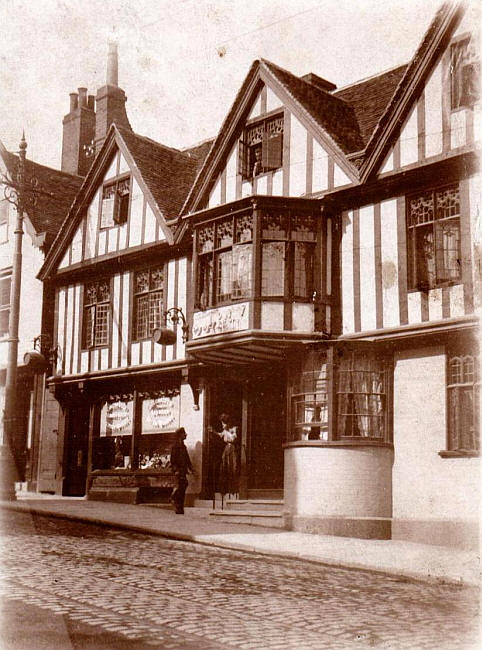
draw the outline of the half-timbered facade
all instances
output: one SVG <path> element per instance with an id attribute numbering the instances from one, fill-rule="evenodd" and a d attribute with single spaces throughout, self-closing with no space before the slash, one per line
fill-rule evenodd
<path id="1" fill-rule="evenodd" d="M 479 308 L 480 222 L 478 39 L 470 9 L 450 3 L 441 7 L 410 63 L 341 89 L 312 73 L 300 78 L 264 59 L 254 62 L 213 144 L 178 152 L 131 133 L 130 128 L 112 126 L 40 276 L 55 289 L 54 338 L 62 349 L 45 407 L 54 411 L 50 426 L 45 417 L 44 440 L 60 439 L 48 489 L 94 497 L 142 499 L 169 484 L 167 450 L 173 428 L 184 425 L 199 477 L 190 488 L 192 495 L 211 500 L 217 490 L 218 445 L 211 431 L 219 426 L 220 413 L 227 413 L 238 429 L 239 503 L 282 499 L 286 525 L 298 529 L 346 535 L 434 540 L 442 535 L 446 543 L 473 544 L 477 533 L 479 422 L 477 312 Z M 179 334 L 172 345 L 160 345 L 152 333 L 181 308 L 186 320 L 183 338 L 179 321 L 170 321 Z"/>

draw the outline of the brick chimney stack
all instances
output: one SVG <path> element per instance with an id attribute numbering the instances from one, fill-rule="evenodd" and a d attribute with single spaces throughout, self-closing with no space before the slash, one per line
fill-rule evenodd
<path id="1" fill-rule="evenodd" d="M 87 94 L 87 88 L 78 88 L 78 92 L 70 93 L 70 107 L 69 112 L 63 119 L 62 159 L 61 166 L 62 171 L 85 176 L 94 160 L 94 154 L 100 150 L 112 122 L 131 130 L 125 107 L 126 96 L 123 90 L 118 87 L 118 59 L 117 44 L 109 43 L 107 66 L 106 85 L 98 89 L 96 97 Z"/>
<path id="2" fill-rule="evenodd" d="M 62 171 L 83 176 L 87 174 L 93 158 L 88 156 L 88 149 L 95 137 L 95 124 L 96 120 L 93 101 L 93 97 L 87 97 L 87 88 L 79 88 L 77 93 L 70 93 L 70 111 L 63 119 L 63 134 L 61 167 Z"/>
<path id="3" fill-rule="evenodd" d="M 98 89 L 96 97 L 95 151 L 99 152 L 110 126 L 114 122 L 118 125 L 131 130 L 125 107 L 126 100 L 126 96 L 123 90 L 118 87 L 118 59 L 117 44 L 113 43 L 109 43 L 109 48 L 107 60 L 107 66 L 106 85 Z"/>

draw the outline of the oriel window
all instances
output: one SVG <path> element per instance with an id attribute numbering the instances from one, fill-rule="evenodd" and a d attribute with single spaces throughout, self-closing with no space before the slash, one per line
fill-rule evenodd
<path id="1" fill-rule="evenodd" d="M 100 229 L 110 228 L 127 222 L 129 206 L 130 188 L 130 176 L 105 185 L 104 185 L 102 193 Z"/>
<path id="2" fill-rule="evenodd" d="M 311 298 L 314 288 L 314 263 L 316 236 L 315 223 L 314 217 L 310 215 L 291 215 L 284 213 L 268 212 L 262 216 L 262 249 L 261 292 L 263 297 L 277 296 L 303 300 Z"/>
<path id="3" fill-rule="evenodd" d="M 407 202 L 408 214 L 408 245 L 409 279 L 410 289 L 427 290 L 438 286 L 452 284 L 461 281 L 460 208 L 459 186 L 452 186 L 434 191 L 429 191 L 409 198 Z"/>
<path id="4" fill-rule="evenodd" d="M 110 284 L 109 280 L 103 280 L 85 285 L 84 290 L 84 310 L 83 333 L 83 348 L 90 348 L 108 346 L 110 323 L 111 305 Z"/>
<path id="5" fill-rule="evenodd" d="M 135 296 L 134 303 L 134 336 L 136 340 L 146 339 L 151 337 L 153 330 L 161 326 L 163 306 L 163 271 L 161 266 L 148 269 L 136 272 L 134 278 L 134 290 Z"/>
<path id="6" fill-rule="evenodd" d="M 252 214 L 240 214 L 203 225 L 197 231 L 197 266 L 196 289 L 196 307 L 201 309 L 228 302 L 249 297 L 252 293 L 252 253 L 253 219 Z"/>

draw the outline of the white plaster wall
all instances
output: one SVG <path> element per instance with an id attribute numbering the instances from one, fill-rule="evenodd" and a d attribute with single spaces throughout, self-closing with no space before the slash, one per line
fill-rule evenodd
<path id="1" fill-rule="evenodd" d="M 41 251 L 33 245 L 29 234 L 24 232 L 22 243 L 22 275 L 20 299 L 19 330 L 18 363 L 22 365 L 25 352 L 33 349 L 33 339 L 41 333 L 42 294 L 43 295 L 42 282 L 37 279 L 36 276 L 43 262 L 44 257 Z M 13 237 L 13 227 L 10 231 Z"/>
<path id="2" fill-rule="evenodd" d="M 285 508 L 294 516 L 343 517 L 391 517 L 391 474 L 393 451 L 386 447 L 300 447 L 286 448 L 285 454 L 284 493 Z"/>
<path id="3" fill-rule="evenodd" d="M 441 346 L 397 353 L 395 360 L 394 381 L 394 443 L 395 457 L 393 469 L 393 518 L 422 520 L 439 519 L 474 521 L 478 519 L 480 471 L 479 458 L 441 458 L 437 452 L 446 449 L 445 364 L 445 353 Z"/>

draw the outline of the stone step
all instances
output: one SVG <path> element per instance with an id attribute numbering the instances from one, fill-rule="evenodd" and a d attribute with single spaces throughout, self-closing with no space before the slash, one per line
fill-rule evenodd
<path id="1" fill-rule="evenodd" d="M 212 517 L 217 521 L 228 523 L 236 523 L 248 525 L 268 527 L 279 528 L 284 528 L 285 524 L 283 514 L 271 511 L 251 510 L 225 510 L 214 510 L 210 512 L 210 517 Z"/>
<path id="2" fill-rule="evenodd" d="M 284 501 L 277 499 L 233 499 L 228 499 L 225 503 L 225 509 L 230 510 L 242 511 L 246 510 L 255 511 L 272 511 L 281 514 L 284 507 Z"/>

